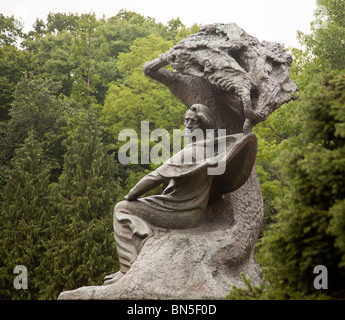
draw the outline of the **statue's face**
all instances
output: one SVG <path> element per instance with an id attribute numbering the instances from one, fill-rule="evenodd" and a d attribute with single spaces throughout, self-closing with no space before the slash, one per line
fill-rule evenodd
<path id="1" fill-rule="evenodd" d="M 185 130 L 185 135 L 187 136 L 193 132 L 196 129 L 200 128 L 201 124 L 200 119 L 199 119 L 194 111 L 188 110 L 185 115 L 185 120 L 184 124 Z"/>

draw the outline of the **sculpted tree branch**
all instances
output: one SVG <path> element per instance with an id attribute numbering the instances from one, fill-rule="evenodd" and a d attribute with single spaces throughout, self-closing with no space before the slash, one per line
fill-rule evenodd
<path id="1" fill-rule="evenodd" d="M 144 73 L 165 84 L 170 88 L 172 80 L 183 79 L 183 75 L 205 79 L 210 84 L 222 91 L 229 96 L 237 96 L 241 102 L 241 106 L 236 106 L 238 114 L 243 112 L 245 119 L 242 130 L 246 133 L 250 132 L 255 125 L 262 121 L 266 120 L 269 115 L 283 104 L 297 97 L 297 88 L 289 76 L 292 60 L 291 56 L 287 54 L 283 47 L 277 43 L 269 42 L 260 42 L 233 23 L 228 24 L 215 24 L 202 27 L 199 32 L 184 39 L 174 47 L 156 59 L 144 65 Z M 171 65 L 176 72 L 171 72 L 163 68 L 167 64 Z M 228 105 L 231 109 L 234 104 L 232 100 Z"/>

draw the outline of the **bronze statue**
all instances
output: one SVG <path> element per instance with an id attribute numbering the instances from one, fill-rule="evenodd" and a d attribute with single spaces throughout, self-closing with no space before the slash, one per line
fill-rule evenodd
<path id="1" fill-rule="evenodd" d="M 233 286 L 244 287 L 242 273 L 251 280 L 253 287 L 262 283 L 262 273 L 254 255 L 263 220 L 263 202 L 259 181 L 254 164 L 257 150 L 257 137 L 250 132 L 256 124 L 267 119 L 269 115 L 283 104 L 296 98 L 297 88 L 289 76 L 292 58 L 279 43 L 259 41 L 233 23 L 203 25 L 198 32 L 183 39 L 175 46 L 155 59 L 144 64 L 143 70 L 146 75 L 165 85 L 187 108 L 185 119 L 185 134 L 192 139 L 189 144 L 154 171 L 144 177 L 114 209 L 114 232 L 121 268 L 119 272 L 106 277 L 105 285 L 80 288 L 76 290 L 62 293 L 60 299 L 223 299 Z M 144 196 L 146 192 L 168 180 L 169 184 L 162 195 Z M 224 134 L 207 137 L 207 129 L 224 130 Z M 166 69 L 167 64 L 172 67 L 173 71 Z"/>
<path id="2" fill-rule="evenodd" d="M 213 195 L 234 191 L 243 185 L 250 175 L 256 158 L 257 144 L 256 136 L 252 134 L 246 135 L 241 134 L 219 137 L 210 140 L 206 140 L 206 129 L 212 129 L 213 122 L 208 113 L 208 107 L 197 103 L 187 110 L 185 118 L 185 129 L 189 137 L 199 129 L 202 134 L 202 138 L 196 139 L 154 171 L 148 174 L 133 187 L 123 201 L 116 205 L 114 211 L 114 232 L 117 250 L 121 267 L 120 271 L 105 278 L 105 284 L 111 284 L 120 279 L 128 270 L 136 258 L 145 242 L 153 233 L 152 226 L 169 229 L 182 229 L 195 228 L 203 222 L 211 191 Z M 167 180 L 171 181 L 162 194 L 140 198 L 138 198 Z M 224 163 L 224 169 L 217 174 L 217 170 L 210 172 L 210 167 L 220 167 L 220 163 Z M 223 175 L 227 175 L 228 179 L 224 180 Z M 212 152 L 207 152 L 208 148 L 212 148 Z M 222 182 L 216 179 L 222 176 Z"/>

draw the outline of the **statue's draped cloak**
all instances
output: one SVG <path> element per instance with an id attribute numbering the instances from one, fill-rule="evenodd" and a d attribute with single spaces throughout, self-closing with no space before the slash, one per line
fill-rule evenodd
<path id="1" fill-rule="evenodd" d="M 256 159 L 257 149 L 257 137 L 253 134 L 246 134 L 240 133 L 207 140 L 198 141 L 187 146 L 168 160 L 154 172 L 166 178 L 177 179 L 194 175 L 204 168 L 208 168 L 207 174 L 215 177 L 213 185 L 222 193 L 229 193 L 238 189 L 245 183 L 251 174 Z"/>
<path id="2" fill-rule="evenodd" d="M 203 222 L 212 186 L 221 193 L 231 192 L 242 186 L 251 174 L 255 161 L 257 146 L 257 137 L 253 134 L 237 134 L 189 144 L 160 167 L 145 177 L 154 179 L 158 175 L 171 179 L 170 183 L 161 195 L 148 196 L 132 201 L 122 201 L 114 209 L 115 238 L 121 264 L 129 267 L 136 258 L 145 240 L 153 233 L 152 227 L 160 227 L 168 229 L 184 229 L 196 227 Z"/>

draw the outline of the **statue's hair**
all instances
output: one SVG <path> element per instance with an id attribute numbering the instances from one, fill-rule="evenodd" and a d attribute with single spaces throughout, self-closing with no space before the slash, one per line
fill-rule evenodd
<path id="1" fill-rule="evenodd" d="M 197 116 L 200 120 L 202 124 L 205 129 L 214 129 L 215 127 L 212 115 L 209 108 L 207 106 L 200 104 L 195 104 L 191 106 L 189 110 L 195 112 Z"/>

